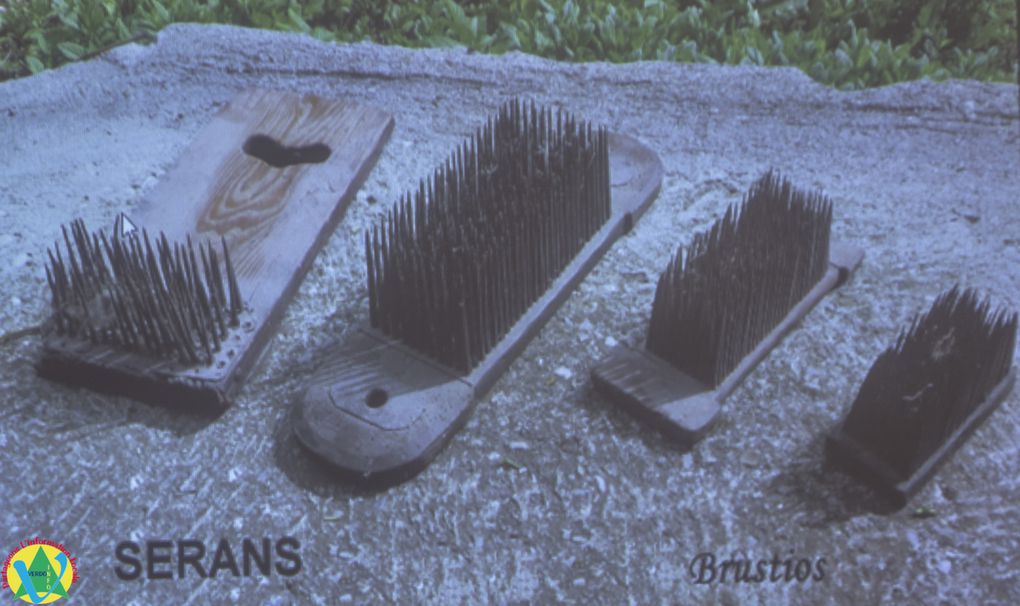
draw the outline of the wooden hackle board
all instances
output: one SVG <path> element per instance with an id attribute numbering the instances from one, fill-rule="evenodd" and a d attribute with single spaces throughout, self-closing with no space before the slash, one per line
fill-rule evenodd
<path id="1" fill-rule="evenodd" d="M 380 110 L 346 101 L 325 99 L 312 95 L 297 96 L 273 91 L 251 90 L 238 95 L 198 135 L 180 159 L 131 214 L 130 221 L 154 237 L 163 231 L 170 240 L 184 241 L 189 235 L 196 244 L 226 239 L 246 308 L 238 328 L 233 329 L 210 366 L 193 366 L 56 335 L 45 336 L 42 354 L 35 368 L 41 376 L 102 391 L 117 393 L 148 401 L 195 409 L 225 406 L 272 336 L 286 307 L 311 264 L 374 165 L 393 128 L 393 118 Z M 246 143 L 261 135 L 290 148 L 322 144 L 329 148 L 325 161 L 276 166 L 246 152 Z"/>

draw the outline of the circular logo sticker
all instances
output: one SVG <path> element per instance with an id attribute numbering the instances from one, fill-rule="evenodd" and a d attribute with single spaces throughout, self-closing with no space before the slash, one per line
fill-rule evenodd
<path id="1" fill-rule="evenodd" d="M 38 539 L 23 542 L 8 555 L 2 570 L 3 586 L 8 588 L 13 592 L 15 597 L 32 604 L 48 604 L 67 596 L 68 591 L 73 583 L 78 580 L 76 563 L 62 544 Z"/>

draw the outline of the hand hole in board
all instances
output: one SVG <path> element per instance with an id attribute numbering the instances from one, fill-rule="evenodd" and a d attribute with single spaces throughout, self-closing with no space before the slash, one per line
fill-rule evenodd
<path id="1" fill-rule="evenodd" d="M 276 168 L 282 168 L 297 164 L 323 163 L 331 156 L 331 148 L 323 143 L 317 143 L 300 146 L 288 146 L 267 135 L 257 134 L 248 138 L 241 149 L 248 155 L 256 158 Z"/>
<path id="2" fill-rule="evenodd" d="M 366 395 L 365 404 L 372 408 L 379 408 L 386 404 L 389 396 L 386 390 L 379 388 L 374 388 Z"/>

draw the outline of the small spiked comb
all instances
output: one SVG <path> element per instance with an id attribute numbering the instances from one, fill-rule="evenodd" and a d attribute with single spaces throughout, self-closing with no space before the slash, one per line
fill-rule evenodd
<path id="1" fill-rule="evenodd" d="M 45 326 L 43 353 L 35 366 L 39 375 L 66 383 L 89 385 L 98 390 L 124 394 L 144 400 L 172 403 L 177 407 L 199 411 L 223 406 L 223 381 L 237 363 L 237 358 L 250 346 L 256 318 L 244 302 L 227 242 L 223 237 L 195 244 L 189 236 L 182 242 L 173 242 L 163 232 L 154 238 L 123 216 L 118 217 L 111 235 L 102 231 L 90 232 L 80 219 L 62 227 L 62 239 L 47 251 L 46 275 L 51 295 L 51 315 Z"/>
<path id="2" fill-rule="evenodd" d="M 705 233 L 696 235 L 686 250 L 680 248 L 658 280 L 645 349 L 618 347 L 591 373 L 595 387 L 613 401 L 688 446 L 700 439 L 715 422 L 721 403 L 825 294 L 845 281 L 864 256 L 861 250 L 850 247 L 830 246 L 831 202 L 820 194 L 799 191 L 775 172 L 769 172 L 752 186 L 740 207 L 733 207 Z"/>
<path id="3" fill-rule="evenodd" d="M 993 311 L 988 300 L 982 300 L 975 291 L 955 287 L 939 296 L 926 314 L 916 317 L 892 347 L 884 351 L 870 368 L 845 419 L 826 440 L 826 460 L 870 484 L 902 508 L 941 465 L 1003 401 L 1015 382 L 1015 370 L 1011 369 L 1017 330 L 1018 316 L 1003 309 Z"/>
<path id="4" fill-rule="evenodd" d="M 140 232 L 122 215 L 118 220 L 111 239 L 103 233 L 89 233 L 80 219 L 63 228 L 64 254 L 58 244 L 48 251 L 47 279 L 51 293 L 52 313 L 49 332 L 53 337 L 84 341 L 96 346 L 108 345 L 157 359 L 172 360 L 187 366 L 209 366 L 228 335 L 228 327 L 238 327 L 243 307 L 236 278 L 225 239 L 221 237 L 222 265 L 212 242 L 200 247 L 198 256 L 189 236 L 186 243 L 170 243 L 164 234 L 159 235 L 154 248 L 147 231 Z"/>

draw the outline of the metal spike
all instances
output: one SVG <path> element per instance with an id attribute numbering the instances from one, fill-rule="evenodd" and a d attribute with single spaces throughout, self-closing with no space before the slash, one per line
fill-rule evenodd
<path id="1" fill-rule="evenodd" d="M 226 335 L 227 329 L 223 315 L 226 304 L 226 300 L 219 270 L 217 257 L 211 243 L 207 241 L 206 247 L 202 249 L 203 262 L 206 266 L 206 281 L 209 286 L 209 293 L 212 298 L 211 306 L 219 332 L 218 339 Z"/>
<path id="2" fill-rule="evenodd" d="M 234 269 L 229 253 L 226 242 L 225 237 L 221 236 L 221 240 L 224 257 L 224 263 L 226 270 L 230 295 L 230 303 L 231 325 L 237 326 L 239 319 L 239 314 L 243 309 L 243 301 L 242 301 L 239 287 Z"/>
<path id="3" fill-rule="evenodd" d="M 209 243 L 209 249 L 210 263 L 213 274 L 213 281 L 216 287 L 220 307 L 227 308 L 228 304 L 225 290 L 223 284 L 223 279 L 218 256 L 211 243 Z"/>

